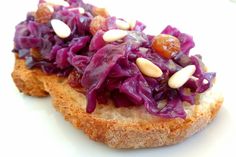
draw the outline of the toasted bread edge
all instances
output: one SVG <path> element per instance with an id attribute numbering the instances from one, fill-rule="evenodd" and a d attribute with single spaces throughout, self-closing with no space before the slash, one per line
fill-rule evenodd
<path id="1" fill-rule="evenodd" d="M 12 77 L 18 89 L 22 92 L 28 95 L 41 97 L 49 95 L 52 97 L 53 104 L 57 111 L 61 112 L 65 119 L 71 122 L 76 127 L 84 131 L 91 139 L 104 143 L 113 148 L 138 148 L 157 147 L 179 143 L 188 137 L 194 134 L 203 128 L 213 120 L 223 103 L 223 97 L 214 98 L 214 101 L 210 104 L 205 105 L 204 110 L 196 105 L 191 110 L 191 115 L 184 119 L 178 118 L 172 119 L 168 119 L 147 115 L 148 118 L 131 117 L 118 119 L 121 117 L 110 118 L 105 116 L 107 112 L 109 115 L 113 112 L 123 113 L 112 105 L 104 109 L 97 108 L 95 113 L 89 114 L 85 112 L 86 99 L 84 95 L 76 91 L 69 86 L 66 78 L 58 77 L 55 75 L 47 75 L 43 73 L 38 69 L 34 69 L 30 70 L 26 68 L 25 61 L 16 57 L 15 65 Z M 137 112 L 136 109 L 128 109 L 123 109 L 127 112 Z M 146 117 L 146 113 L 144 113 L 144 117 Z"/>

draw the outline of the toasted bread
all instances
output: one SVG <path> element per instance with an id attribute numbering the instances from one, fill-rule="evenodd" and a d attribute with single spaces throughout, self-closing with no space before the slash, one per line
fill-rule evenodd
<path id="1" fill-rule="evenodd" d="M 182 141 L 200 130 L 213 120 L 220 108 L 223 102 L 223 97 L 217 94 L 212 88 L 203 94 L 200 95 L 198 100 L 199 104 L 191 106 L 189 105 L 185 105 L 185 110 L 187 113 L 187 119 L 176 118 L 170 119 L 154 116 L 147 112 L 143 106 L 137 107 L 126 107 L 116 108 L 111 101 L 107 105 L 98 104 L 94 113 L 89 114 L 85 112 L 86 104 L 86 97 L 69 86 L 67 82 L 67 78 L 59 77 L 55 75 L 47 75 L 38 69 L 29 70 L 25 65 L 25 61 L 16 57 L 16 61 L 14 70 L 12 74 L 13 80 L 20 91 L 28 95 L 41 97 L 49 95 L 52 97 L 53 105 L 55 106 L 56 110 L 62 113 L 66 120 L 70 121 L 74 126 L 82 130 L 93 140 L 105 143 L 110 147 L 117 148 L 134 148 L 157 147 L 167 145 L 175 144 Z"/>

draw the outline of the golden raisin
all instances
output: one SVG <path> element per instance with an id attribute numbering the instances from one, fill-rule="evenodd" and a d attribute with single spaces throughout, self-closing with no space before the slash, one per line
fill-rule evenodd
<path id="1" fill-rule="evenodd" d="M 39 51 L 39 50 L 35 48 L 31 48 L 30 51 L 30 55 L 35 59 L 39 60 L 43 57 L 42 56 Z"/>
<path id="2" fill-rule="evenodd" d="M 53 12 L 52 14 L 52 12 L 47 5 L 48 4 L 41 3 L 43 4 L 40 4 L 35 14 L 35 18 L 36 22 L 41 23 L 47 23 L 51 20 Z"/>
<path id="3" fill-rule="evenodd" d="M 108 11 L 104 8 L 102 8 L 94 7 L 92 11 L 95 16 L 99 16 L 97 15 L 104 17 L 108 17 L 109 15 Z"/>
<path id="4" fill-rule="evenodd" d="M 97 16 L 93 18 L 90 24 L 90 31 L 93 35 L 99 30 L 106 30 L 106 19 L 104 17 L 100 16 Z"/>
<path id="5" fill-rule="evenodd" d="M 68 79 L 68 84 L 74 89 L 79 92 L 84 93 L 86 92 L 84 88 L 82 87 L 81 83 L 81 79 L 82 75 L 80 74 L 75 70 L 74 70 L 69 74 Z"/>
<path id="6" fill-rule="evenodd" d="M 179 39 L 171 35 L 169 35 L 161 34 L 157 36 L 153 39 L 152 46 L 153 50 L 163 57 L 168 59 L 172 57 L 172 55 L 179 52 L 180 50 L 180 43 Z"/>

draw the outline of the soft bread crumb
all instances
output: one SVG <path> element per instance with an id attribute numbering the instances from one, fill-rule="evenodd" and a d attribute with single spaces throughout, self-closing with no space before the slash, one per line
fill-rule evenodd
<path id="1" fill-rule="evenodd" d="M 121 108 L 117 108 L 111 103 L 104 105 L 97 105 L 95 112 L 91 114 L 85 113 L 86 103 L 86 97 L 82 94 L 76 91 L 69 86 L 66 78 L 60 78 L 54 75 L 46 75 L 38 69 L 28 70 L 25 66 L 24 60 L 19 59 L 16 57 L 15 67 L 12 76 L 14 81 L 19 90 L 26 94 L 34 96 L 46 96 L 48 93 L 52 98 L 54 107 L 69 121 L 76 127 L 82 130 L 93 140 L 102 142 L 113 148 L 137 148 L 156 147 L 174 144 L 182 141 L 188 137 L 194 134 L 206 126 L 215 117 L 223 102 L 223 97 L 216 92 L 214 88 L 212 88 L 199 96 L 198 105 L 192 105 L 185 104 L 185 110 L 187 113 L 187 118 L 185 119 L 178 118 L 172 119 L 161 118 L 150 114 L 145 110 L 143 106 L 139 107 Z"/>

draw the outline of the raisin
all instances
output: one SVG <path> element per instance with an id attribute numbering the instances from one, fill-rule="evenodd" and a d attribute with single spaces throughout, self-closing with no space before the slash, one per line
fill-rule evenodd
<path id="1" fill-rule="evenodd" d="M 30 54 L 33 58 L 37 60 L 41 60 L 42 59 L 42 55 L 40 54 L 39 50 L 35 48 L 31 48 L 30 50 Z"/>
<path id="2" fill-rule="evenodd" d="M 106 19 L 104 17 L 100 16 L 97 16 L 93 18 L 90 24 L 90 31 L 93 35 L 99 30 L 106 30 L 107 28 L 106 23 Z"/>
<path id="3" fill-rule="evenodd" d="M 82 86 L 80 82 L 81 78 L 81 75 L 75 70 L 74 70 L 69 74 L 68 79 L 68 81 L 69 85 L 73 88 L 82 88 Z"/>
<path id="4" fill-rule="evenodd" d="M 36 22 L 44 24 L 49 22 L 51 20 L 53 12 L 51 11 L 47 5 L 48 4 L 41 3 L 43 4 L 40 4 L 35 14 L 35 18 Z"/>
<path id="5" fill-rule="evenodd" d="M 178 53 L 180 50 L 180 43 L 179 39 L 175 37 L 170 35 L 161 34 L 157 36 L 153 39 L 152 46 L 153 50 L 163 57 L 166 58 L 170 59 L 173 55 L 174 54 Z"/>
<path id="6" fill-rule="evenodd" d="M 94 7 L 92 10 L 92 11 L 95 16 L 99 16 L 97 15 L 104 17 L 108 17 L 109 15 L 108 11 L 104 8 L 102 8 Z"/>

